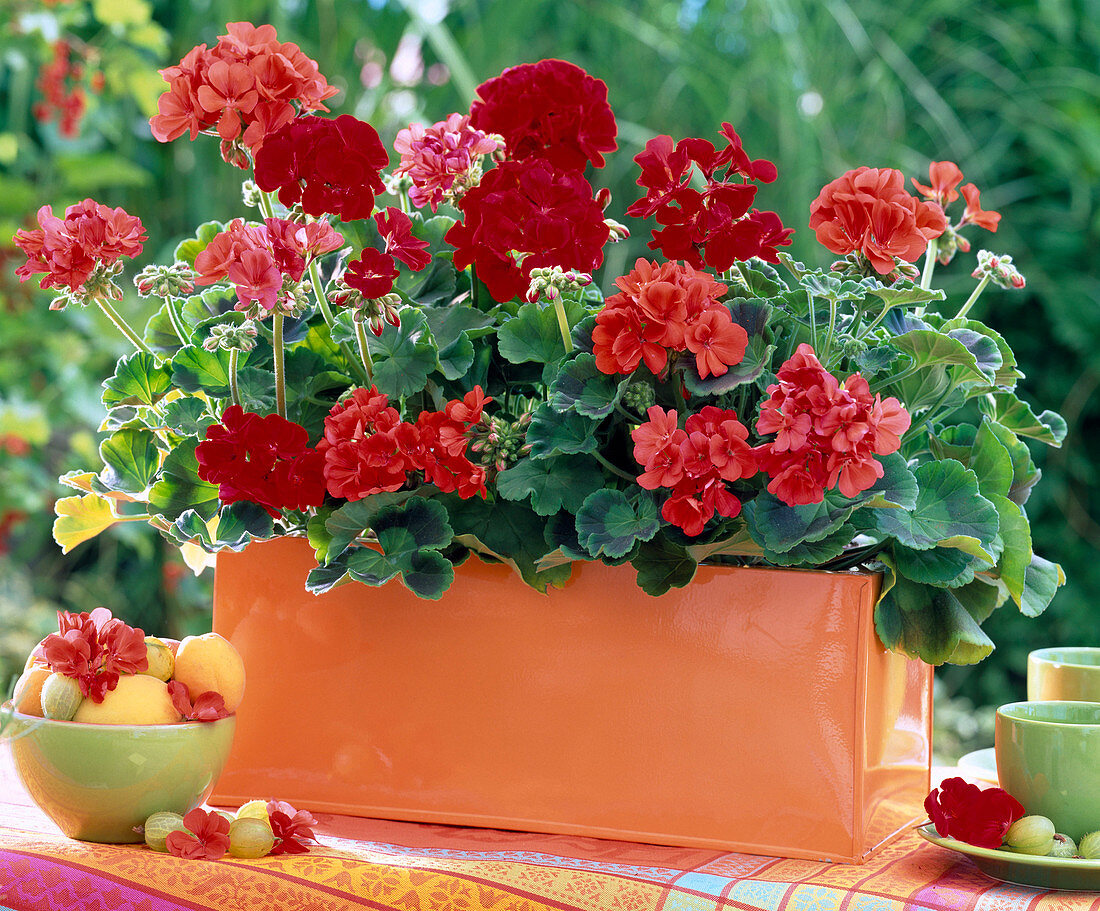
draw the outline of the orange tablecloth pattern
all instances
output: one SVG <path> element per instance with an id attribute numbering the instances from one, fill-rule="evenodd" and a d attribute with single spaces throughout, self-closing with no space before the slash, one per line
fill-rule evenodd
<path id="1" fill-rule="evenodd" d="M 0 763 L 0 911 L 256 911 L 373 909 L 377 911 L 700 911 L 1063 911 L 1100 911 L 1098 893 L 1043 892 L 996 882 L 978 871 L 967 859 L 906 834 L 862 867 L 599 840 L 318 815 L 320 845 L 304 855 L 253 860 L 187 861 L 136 846 L 95 845 L 68 840 L 28 801 L 5 755 Z"/>

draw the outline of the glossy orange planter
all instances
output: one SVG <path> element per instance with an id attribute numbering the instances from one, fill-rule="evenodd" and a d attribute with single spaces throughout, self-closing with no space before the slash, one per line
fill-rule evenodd
<path id="1" fill-rule="evenodd" d="M 213 627 L 237 646 L 246 662 L 247 686 L 231 757 L 211 800 L 228 803 L 273 796 L 316 811 L 440 823 L 494 827 L 859 862 L 918 817 L 929 787 L 931 668 L 883 650 L 873 631 L 878 576 L 766 569 L 702 567 L 691 585 L 654 599 L 635 588 L 632 568 L 579 563 L 566 587 L 545 597 L 524 586 L 507 567 L 468 559 L 441 602 L 420 601 L 396 581 L 376 589 L 350 583 L 317 598 L 302 589 L 313 553 L 302 539 L 279 539 L 218 556 Z"/>

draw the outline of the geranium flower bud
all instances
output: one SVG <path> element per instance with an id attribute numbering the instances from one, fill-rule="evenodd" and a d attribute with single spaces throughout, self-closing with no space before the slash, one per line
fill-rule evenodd
<path id="1" fill-rule="evenodd" d="M 135 278 L 134 282 L 140 296 L 165 298 L 184 296 L 193 293 L 195 274 L 186 263 L 177 262 L 169 266 L 157 265 L 146 266 Z"/>

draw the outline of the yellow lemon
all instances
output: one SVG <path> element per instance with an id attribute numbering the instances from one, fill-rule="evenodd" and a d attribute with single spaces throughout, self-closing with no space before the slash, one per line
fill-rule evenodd
<path id="1" fill-rule="evenodd" d="M 117 687 L 107 693 L 100 704 L 89 698 L 85 698 L 73 717 L 73 721 L 97 724 L 165 724 L 179 722 L 181 716 L 173 704 L 165 682 L 149 675 L 125 675 L 119 678 Z"/>
<path id="2" fill-rule="evenodd" d="M 243 818 L 254 818 L 269 822 L 269 815 L 267 811 L 266 801 L 261 799 L 256 799 L 243 804 L 238 810 L 236 816 L 238 819 Z"/>
<path id="3" fill-rule="evenodd" d="M 173 676 L 175 659 L 169 646 L 158 637 L 148 636 L 144 638 L 147 647 L 148 669 L 140 673 L 165 681 L 170 680 Z"/>
<path id="4" fill-rule="evenodd" d="M 210 633 L 199 636 L 189 636 L 180 641 L 175 660 L 175 679 L 187 685 L 192 701 L 204 692 L 212 691 L 221 695 L 229 712 L 235 712 L 243 697 L 245 682 L 244 663 L 237 649 L 226 639 L 215 633 Z"/>

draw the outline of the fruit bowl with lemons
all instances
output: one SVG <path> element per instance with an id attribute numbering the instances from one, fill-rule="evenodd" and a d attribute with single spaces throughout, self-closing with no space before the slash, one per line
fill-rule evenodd
<path id="1" fill-rule="evenodd" d="M 68 836 L 82 840 L 113 843 L 142 842 L 144 821 L 157 810 L 185 814 L 208 798 L 228 756 L 235 731 L 235 712 L 244 695 L 244 666 L 239 654 L 229 641 L 213 633 L 176 640 L 148 636 L 100 608 L 88 614 L 59 613 L 59 630 L 41 641 L 29 657 L 9 703 L 3 706 L 3 737 L 10 741 L 16 771 L 33 800 Z"/>

